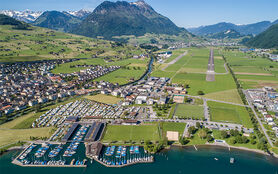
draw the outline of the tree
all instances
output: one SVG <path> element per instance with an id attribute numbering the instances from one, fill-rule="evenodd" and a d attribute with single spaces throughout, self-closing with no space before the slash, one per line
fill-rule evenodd
<path id="1" fill-rule="evenodd" d="M 210 142 L 211 142 L 215 139 L 209 134 L 207 137 L 207 141 Z"/>
<path id="2" fill-rule="evenodd" d="M 238 136 L 239 135 L 239 131 L 237 130 L 232 130 L 234 129 L 230 130 L 230 135 L 233 136 Z"/>
<path id="3" fill-rule="evenodd" d="M 197 94 L 199 95 L 203 95 L 206 94 L 202 91 L 198 91 Z"/>
<path id="4" fill-rule="evenodd" d="M 194 126 L 192 126 L 188 128 L 188 132 L 191 134 L 195 134 L 197 130 Z"/>
<path id="5" fill-rule="evenodd" d="M 201 129 L 199 133 L 199 135 L 201 139 L 205 139 L 207 136 L 207 132 L 205 130 Z"/>
<path id="6" fill-rule="evenodd" d="M 228 138 L 228 133 L 224 130 L 222 131 L 221 132 L 221 137 L 225 139 L 226 138 Z"/>
<path id="7" fill-rule="evenodd" d="M 196 126 L 198 129 L 202 127 L 201 126 L 200 122 L 196 122 Z"/>
<path id="8" fill-rule="evenodd" d="M 180 136 L 179 141 L 182 145 L 185 145 L 189 143 L 191 141 L 183 137 L 181 137 Z"/>

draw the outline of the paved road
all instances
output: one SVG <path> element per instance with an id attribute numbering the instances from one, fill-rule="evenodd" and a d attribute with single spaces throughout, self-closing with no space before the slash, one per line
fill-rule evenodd
<path id="1" fill-rule="evenodd" d="M 207 99 L 203 98 L 204 114 L 204 116 L 207 121 L 210 121 L 209 109 L 207 105 Z"/>
<path id="2" fill-rule="evenodd" d="M 260 126 L 264 133 L 268 141 L 271 146 L 272 147 L 273 147 L 273 143 L 267 133 L 267 131 L 264 127 L 261 121 L 261 120 L 257 114 L 252 103 L 250 102 L 252 101 L 248 93 L 246 92 L 248 91 L 243 91 L 246 97 L 248 103 L 254 114 L 260 125 Z"/>
<path id="3" fill-rule="evenodd" d="M 180 59 L 186 55 L 187 55 L 188 51 L 185 51 L 185 52 L 170 62 L 163 68 L 162 67 L 162 71 L 166 71 L 164 70 L 170 66 L 170 65 L 174 64 Z"/>

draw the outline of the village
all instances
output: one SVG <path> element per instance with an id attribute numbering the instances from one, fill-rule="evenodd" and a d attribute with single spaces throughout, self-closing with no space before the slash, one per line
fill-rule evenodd
<path id="1" fill-rule="evenodd" d="M 267 86 L 260 89 L 250 89 L 245 91 L 248 100 L 250 101 L 260 114 L 260 118 L 263 122 L 265 128 L 266 128 L 269 135 L 272 139 L 272 141 L 276 141 L 278 137 L 278 128 L 277 124 L 278 124 L 277 120 L 278 116 L 277 114 L 278 110 L 278 103 L 277 99 L 278 97 L 278 93 L 271 87 L 267 87 Z"/>
<path id="2" fill-rule="evenodd" d="M 86 94 L 92 91 L 90 88 L 99 84 L 97 82 L 93 83 L 91 81 L 95 79 L 120 68 L 119 66 L 104 67 L 97 65 L 91 66 L 86 69 L 79 72 L 58 75 L 50 72 L 58 65 L 80 60 L 78 59 L 66 59 L 64 60 L 51 60 L 34 62 L 24 63 L 5 64 L 1 64 L 0 88 L 1 99 L 0 111 L 1 109 L 0 115 L 7 115 L 7 116 L 15 111 L 21 111 L 34 106 L 76 95 Z M 88 82 L 85 87 L 82 85 Z"/>

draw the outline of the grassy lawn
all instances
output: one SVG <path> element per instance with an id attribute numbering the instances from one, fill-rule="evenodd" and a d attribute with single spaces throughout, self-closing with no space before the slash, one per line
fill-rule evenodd
<path id="1" fill-rule="evenodd" d="M 248 128 L 251 128 L 252 126 L 251 120 L 250 119 L 248 113 L 244 107 L 240 106 L 227 104 L 209 101 L 208 102 L 209 109 L 210 111 L 211 121 L 221 122 L 225 122 L 241 124 Z"/>
<path id="2" fill-rule="evenodd" d="M 239 104 L 243 104 L 243 103 L 238 93 L 237 89 L 233 89 L 229 90 L 223 91 L 212 93 L 207 94 L 203 97 L 207 98 L 217 100 L 228 102 L 236 103 Z"/>
<path id="3" fill-rule="evenodd" d="M 30 140 L 30 136 L 37 137 L 50 137 L 51 135 L 51 127 L 47 127 L 49 128 L 44 128 L 26 129 L 0 129 L 0 135 L 1 133 L 0 140 L 0 146 L 9 145 L 7 144 L 15 143 L 19 141 L 26 141 Z"/>
<path id="4" fill-rule="evenodd" d="M 111 96 L 100 94 L 96 95 L 90 96 L 85 96 L 84 98 L 98 102 L 108 104 L 116 104 L 122 99 L 120 98 L 116 98 L 118 97 Z"/>
<path id="5" fill-rule="evenodd" d="M 184 131 L 186 124 L 184 123 L 166 122 L 162 122 L 161 124 L 162 126 L 163 132 L 165 135 L 167 131 L 174 131 L 179 132 L 179 135 L 182 135 Z"/>
<path id="6" fill-rule="evenodd" d="M 221 136 L 221 131 L 217 130 L 213 130 L 213 136 L 215 139 L 219 139 L 227 141 L 225 142 L 232 146 L 239 147 L 243 147 L 251 149 L 257 149 L 257 144 L 254 145 L 250 143 L 250 140 L 248 143 L 244 144 L 237 144 L 239 143 L 234 144 L 230 143 L 230 142 L 233 137 L 231 137 L 223 139 Z M 255 141 L 258 142 L 258 139 Z M 249 140 L 251 139 L 249 138 L 248 138 Z"/>
<path id="7" fill-rule="evenodd" d="M 142 140 L 159 141 L 160 139 L 160 135 L 157 124 L 153 124 L 149 125 L 132 126 L 120 125 L 108 125 L 104 134 L 102 141 L 105 142 L 118 141 L 116 142 L 131 141 L 139 142 Z"/>
<path id="8" fill-rule="evenodd" d="M 187 118 L 185 117 L 196 118 L 200 119 L 204 118 L 204 110 L 203 106 L 199 105 L 182 104 L 178 104 L 177 107 L 175 114 L 175 116 L 178 116 L 180 118 Z"/>

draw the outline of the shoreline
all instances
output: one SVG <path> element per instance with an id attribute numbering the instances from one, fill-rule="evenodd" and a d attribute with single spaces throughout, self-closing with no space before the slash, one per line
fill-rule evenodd
<path id="1" fill-rule="evenodd" d="M 202 148 L 207 147 L 217 147 L 228 148 L 229 151 L 231 151 L 231 149 L 235 149 L 238 150 L 251 152 L 263 155 L 270 157 L 274 157 L 274 158 L 278 159 L 278 155 L 273 152 L 268 153 L 258 149 L 252 149 L 244 147 L 230 146 L 231 145 L 221 144 L 211 144 L 195 145 L 180 145 L 174 144 L 176 145 L 171 145 L 169 149 L 165 149 L 167 150 L 171 150 L 171 147 L 190 147 L 195 148 L 195 147 L 199 148 L 198 147 Z"/>

